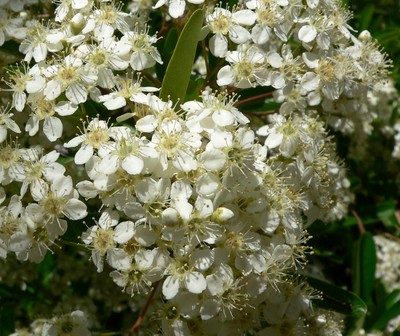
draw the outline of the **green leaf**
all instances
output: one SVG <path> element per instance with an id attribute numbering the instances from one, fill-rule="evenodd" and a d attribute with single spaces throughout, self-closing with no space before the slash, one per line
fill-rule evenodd
<path id="1" fill-rule="evenodd" d="M 358 30 L 359 28 L 359 31 L 365 30 L 369 28 L 375 9 L 373 5 L 367 5 L 362 11 L 360 14 L 359 25 Z"/>
<path id="2" fill-rule="evenodd" d="M 163 81 L 160 93 L 160 99 L 167 100 L 169 98 L 175 103 L 179 101 L 184 102 L 187 90 L 193 65 L 201 29 L 203 24 L 204 14 L 204 10 L 198 9 L 193 13 L 184 27 L 180 35 L 173 54 L 166 71 Z"/>
<path id="3" fill-rule="evenodd" d="M 397 227 L 398 223 L 395 214 L 396 210 L 396 206 L 395 202 L 391 199 L 390 199 L 383 202 L 378 206 L 377 211 L 377 215 L 378 217 L 386 227 L 390 228 Z"/>
<path id="4" fill-rule="evenodd" d="M 15 330 L 15 303 L 9 303 L 1 302 L 0 305 L 0 336 L 7 336 L 14 332 Z"/>
<path id="5" fill-rule="evenodd" d="M 156 71 L 157 77 L 161 80 L 164 78 L 165 72 L 168 64 L 173 54 L 175 46 L 176 46 L 178 39 L 178 30 L 176 27 L 172 27 L 174 28 L 170 29 L 165 39 L 165 41 L 160 42 L 160 47 L 162 50 L 163 63 L 162 64 L 156 63 Z"/>
<path id="6" fill-rule="evenodd" d="M 186 95 L 186 100 L 195 100 L 199 99 L 200 91 L 202 86 L 204 82 L 204 78 L 201 77 L 195 78 L 193 75 L 191 79 L 190 79 Z"/>
<path id="7" fill-rule="evenodd" d="M 342 314 L 350 316 L 361 317 L 365 315 L 367 311 L 367 307 L 361 298 L 356 295 L 356 294 L 339 287 L 313 277 L 306 277 L 309 284 L 314 288 L 322 292 L 322 299 L 313 301 L 319 306 L 323 306 L 329 309 L 334 310 Z"/>
<path id="8" fill-rule="evenodd" d="M 36 265 L 36 268 L 40 277 L 42 283 L 45 288 L 48 288 L 50 284 L 50 281 L 54 274 L 54 258 L 52 254 L 51 253 L 47 253 L 44 259 L 40 264 Z"/>
<path id="9" fill-rule="evenodd" d="M 351 292 L 336 286 L 312 277 L 306 277 L 309 284 L 316 289 L 322 292 L 322 299 L 312 300 L 315 305 L 325 309 L 332 310 L 347 316 L 347 328 L 349 333 L 345 335 L 350 335 L 352 331 L 356 330 L 362 327 L 367 311 L 367 307 L 363 300 L 355 294 Z"/>
<path id="10" fill-rule="evenodd" d="M 393 305 L 381 315 L 373 325 L 371 329 L 374 330 L 384 330 L 390 320 L 400 315 L 400 301 L 398 301 Z"/>
<path id="11" fill-rule="evenodd" d="M 363 299 L 369 307 L 372 303 L 372 292 L 374 287 L 375 279 L 376 257 L 376 252 L 375 245 L 372 234 L 365 232 L 361 236 L 356 242 L 354 246 L 353 265 L 353 291 Z"/>
<path id="12" fill-rule="evenodd" d="M 400 289 L 395 289 L 397 290 L 394 290 L 387 296 L 385 304 L 385 310 L 387 310 L 393 306 L 398 302 L 400 301 Z"/>

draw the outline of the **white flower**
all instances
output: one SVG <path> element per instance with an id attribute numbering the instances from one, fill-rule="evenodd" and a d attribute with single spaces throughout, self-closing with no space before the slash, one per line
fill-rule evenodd
<path id="1" fill-rule="evenodd" d="M 113 134 L 114 129 L 111 127 L 109 128 L 106 122 L 97 118 L 93 118 L 88 125 L 84 130 L 84 134 L 78 136 L 74 138 L 68 142 L 64 144 L 64 147 L 70 148 L 75 146 L 82 145 L 78 151 L 75 156 L 75 164 L 84 164 L 89 161 L 95 152 L 95 149 L 101 157 L 105 155 L 110 151 L 111 138 Z"/>
<path id="2" fill-rule="evenodd" d="M 145 104 L 148 100 L 147 95 L 143 92 L 156 92 L 160 89 L 153 87 L 141 87 L 141 79 L 135 80 L 130 77 L 123 78 L 117 77 L 115 85 L 117 87 L 110 93 L 99 97 L 99 102 L 105 103 L 104 104 L 108 110 L 115 110 L 123 107 L 127 105 L 127 101 L 131 101 L 138 104 Z M 138 113 L 135 110 L 122 116 L 119 116 L 117 120 L 120 122 L 132 117 Z"/>
<path id="3" fill-rule="evenodd" d="M 239 10 L 232 13 L 229 10 L 217 7 L 214 12 L 206 17 L 206 22 L 213 35 L 210 40 L 210 50 L 214 56 L 221 57 L 225 57 L 228 47 L 228 41 L 225 35 L 228 35 L 231 41 L 237 44 L 243 44 L 251 38 L 250 32 L 241 25 L 250 26 L 254 24 L 256 17 L 255 13 L 250 10 Z"/>
<path id="4" fill-rule="evenodd" d="M 84 59 L 85 59 L 88 65 L 96 71 L 97 75 L 97 84 L 103 88 L 111 88 L 115 86 L 115 79 L 112 70 L 116 70 L 119 71 L 124 70 L 128 67 L 129 63 L 121 59 L 118 55 L 118 43 L 112 38 L 103 38 L 97 46 L 83 44 L 78 47 L 75 53 Z"/>
<path id="5" fill-rule="evenodd" d="M 258 85 L 256 84 L 265 86 L 269 84 L 269 74 L 265 66 L 266 59 L 263 53 L 255 47 L 248 47 L 242 44 L 237 51 L 228 51 L 226 54 L 226 60 L 231 64 L 225 66 L 220 69 L 217 75 L 217 85 L 222 86 L 232 85 L 240 88 L 249 88 Z"/>
<path id="6" fill-rule="evenodd" d="M 41 183 L 39 187 L 32 191 L 32 196 L 39 204 L 47 217 L 55 219 L 65 216 L 69 219 L 74 220 L 78 220 L 87 216 L 87 207 L 82 201 L 78 200 L 78 194 L 73 187 L 72 178 L 69 176 L 61 176 L 54 179 L 50 185 Z"/>
<path id="7" fill-rule="evenodd" d="M 68 100 L 75 104 L 84 103 L 87 99 L 89 89 L 88 88 L 89 85 L 95 83 L 97 79 L 97 75 L 94 69 L 84 65 L 82 59 L 76 57 L 68 54 L 62 61 L 43 70 L 43 74 L 49 79 L 43 92 L 46 99 L 51 100 L 55 99 L 61 95 L 65 90 L 65 94 Z"/>
<path id="8" fill-rule="evenodd" d="M 0 143 L 2 143 L 7 137 L 7 130 L 9 129 L 16 133 L 21 133 L 21 131 L 19 127 L 16 122 L 12 119 L 14 113 L 10 113 L 11 108 L 3 107 L 1 108 L 0 109 Z"/>
<path id="9" fill-rule="evenodd" d="M 22 152 L 22 157 L 24 161 L 21 164 L 19 175 L 15 176 L 16 179 L 23 182 L 21 189 L 21 196 L 24 196 L 29 185 L 31 189 L 31 193 L 38 194 L 46 183 L 44 179 L 49 182 L 52 182 L 56 179 L 62 177 L 65 171 L 65 167 L 56 162 L 60 155 L 55 150 L 43 155 L 43 149 L 39 148 L 34 148 Z"/>
<path id="10" fill-rule="evenodd" d="M 168 11 L 169 15 L 173 18 L 177 18 L 181 17 L 184 13 L 185 12 L 186 4 L 185 0 L 158 0 L 156 4 L 154 5 L 153 9 L 157 9 L 166 4 L 168 5 Z M 204 3 L 204 0 L 187 0 L 189 3 L 197 5 Z"/>
<path id="11" fill-rule="evenodd" d="M 48 51 L 54 52 L 62 50 L 63 46 L 61 42 L 56 43 L 52 44 L 48 42 L 47 37 L 50 32 L 50 30 L 39 22 L 33 20 L 27 28 L 27 32 L 25 40 L 21 42 L 19 49 L 25 56 L 24 60 L 29 63 L 33 57 L 35 62 L 39 63 L 47 58 Z"/>
<path id="12" fill-rule="evenodd" d="M 82 31 L 83 34 L 87 34 L 93 31 L 97 40 L 100 41 L 103 39 L 112 37 L 116 29 L 122 33 L 126 33 L 129 29 L 129 25 L 125 19 L 130 15 L 121 11 L 122 4 L 118 6 L 113 2 L 106 2 L 101 2 L 98 9 L 94 9 L 89 17 L 85 26 Z"/>
<path id="13" fill-rule="evenodd" d="M 71 313 L 60 316 L 55 317 L 44 325 L 42 333 L 43 336 L 57 336 L 61 335 L 76 336 L 90 336 L 91 334 L 87 327 L 87 320 L 84 312 L 77 310 Z"/>
<path id="14" fill-rule="evenodd" d="M 167 268 L 166 271 L 167 276 L 164 281 L 162 288 L 162 292 L 166 299 L 169 300 L 175 297 L 178 293 L 180 288 L 185 288 L 191 293 L 196 294 L 200 294 L 206 289 L 207 285 L 206 280 L 203 274 L 197 270 L 194 264 L 193 260 L 187 261 L 183 259 L 177 257 L 173 259 Z"/>
<path id="15" fill-rule="evenodd" d="M 119 47 L 121 56 L 125 55 L 129 55 L 130 60 L 130 64 L 133 69 L 139 71 L 153 66 L 157 63 L 162 64 L 163 62 L 159 53 L 157 49 L 154 45 L 157 41 L 157 37 L 148 35 L 146 32 L 130 31 L 125 33 L 119 42 L 118 49 Z"/>
<path id="16" fill-rule="evenodd" d="M 188 172 L 197 168 L 197 162 L 195 158 L 195 152 L 201 145 L 200 136 L 197 134 L 190 133 L 189 130 L 184 129 L 179 121 L 172 120 L 163 122 L 159 127 L 158 132 L 154 133 L 151 141 L 156 147 L 156 149 L 159 153 L 159 159 L 162 169 L 167 169 L 170 161 L 174 167 L 180 171 Z"/>

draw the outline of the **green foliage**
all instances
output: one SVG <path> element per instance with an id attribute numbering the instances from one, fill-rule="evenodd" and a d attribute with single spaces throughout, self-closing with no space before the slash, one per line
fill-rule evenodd
<path id="1" fill-rule="evenodd" d="M 354 247 L 353 272 L 353 290 L 368 306 L 372 306 L 372 293 L 374 286 L 375 279 L 376 257 L 375 245 L 372 234 L 368 232 L 364 232 L 359 239 L 355 242 Z"/>
<path id="2" fill-rule="evenodd" d="M 180 35 L 170 61 L 167 67 L 160 93 L 160 98 L 165 99 L 170 98 L 173 102 L 184 101 L 190 80 L 190 76 L 195 57 L 197 46 L 200 36 L 200 31 L 203 24 L 204 14 L 204 10 L 198 9 L 190 17 Z M 168 48 L 170 44 L 167 44 Z"/>

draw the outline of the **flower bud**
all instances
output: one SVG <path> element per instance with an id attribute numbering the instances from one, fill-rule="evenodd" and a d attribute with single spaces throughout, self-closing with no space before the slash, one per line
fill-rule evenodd
<path id="1" fill-rule="evenodd" d="M 74 35 L 76 35 L 80 33 L 85 25 L 85 20 L 82 14 L 80 13 L 78 13 L 71 19 L 70 24 L 71 30 Z"/>
<path id="2" fill-rule="evenodd" d="M 234 213 L 229 209 L 224 207 L 220 207 L 216 209 L 212 215 L 211 219 L 215 222 L 220 223 L 220 222 L 224 222 L 230 219 L 234 216 Z"/>

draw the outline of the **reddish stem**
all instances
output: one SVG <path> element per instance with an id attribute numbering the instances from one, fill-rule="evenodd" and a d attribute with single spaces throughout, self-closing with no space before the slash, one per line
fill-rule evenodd
<path id="1" fill-rule="evenodd" d="M 268 92 L 255 96 L 251 97 L 238 101 L 234 104 L 237 107 L 239 105 L 245 104 L 250 102 L 257 101 L 257 100 L 271 96 L 272 96 L 273 92 Z"/>
<path id="2" fill-rule="evenodd" d="M 355 210 L 351 210 L 352 213 L 356 220 L 360 233 L 363 234 L 367 231 L 366 230 L 363 223 L 362 222 L 361 218 L 360 218 Z"/>
<path id="3" fill-rule="evenodd" d="M 132 336 L 135 331 L 136 331 L 138 335 L 139 329 L 139 328 L 150 305 L 152 301 L 156 291 L 160 283 L 160 280 L 155 283 L 151 292 L 147 300 L 145 305 L 139 315 L 133 326 L 129 329 L 128 334 L 130 336 Z"/>

